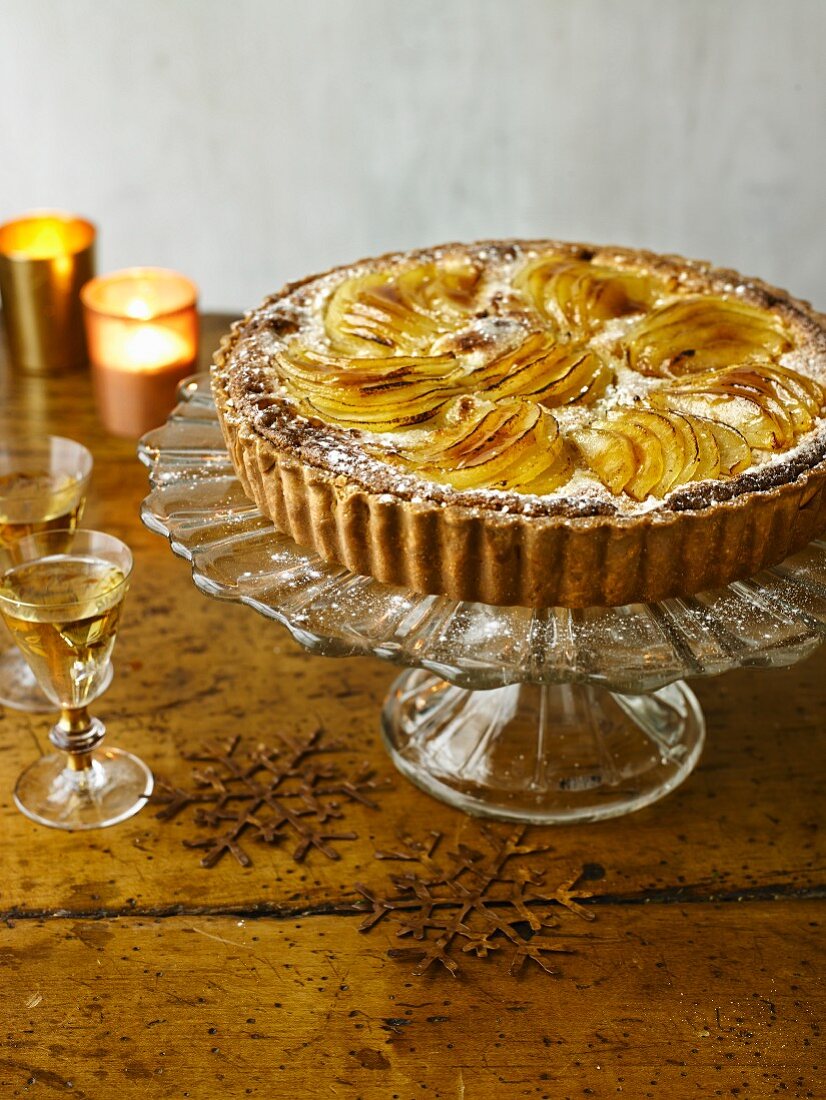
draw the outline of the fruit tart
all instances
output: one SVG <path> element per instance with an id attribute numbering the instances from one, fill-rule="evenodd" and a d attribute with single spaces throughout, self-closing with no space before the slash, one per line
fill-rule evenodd
<path id="1" fill-rule="evenodd" d="M 782 560 L 826 529 L 826 328 L 823 316 L 781 290 L 703 262 L 629 249 L 537 240 L 455 244 L 370 259 L 289 284 L 235 324 L 214 358 L 213 387 L 225 440 L 245 490 L 276 527 L 326 560 L 415 591 L 495 604 L 579 607 L 661 600 L 732 582 Z"/>

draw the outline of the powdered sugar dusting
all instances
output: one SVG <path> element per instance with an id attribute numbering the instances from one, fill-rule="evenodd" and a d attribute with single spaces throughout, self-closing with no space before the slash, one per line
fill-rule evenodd
<path id="1" fill-rule="evenodd" d="M 424 502 L 459 503 L 527 514 L 565 513 L 579 515 L 610 512 L 630 515 L 700 504 L 732 495 L 732 485 L 719 481 L 686 484 L 662 497 L 638 502 L 624 495 L 614 496 L 588 469 L 578 469 L 565 486 L 541 497 L 489 488 L 460 491 L 401 468 L 392 462 L 392 453 L 429 430 L 425 427 L 390 433 L 346 429 L 306 418 L 283 385 L 279 372 L 279 355 L 295 340 L 314 352 L 330 353 L 330 341 L 323 322 L 328 298 L 342 281 L 376 266 L 368 260 L 299 285 L 272 299 L 245 320 L 226 365 L 234 380 L 233 392 L 250 395 L 238 421 L 248 418 L 258 433 L 290 443 L 304 460 L 380 492 L 387 500 L 400 496 Z M 460 329 L 438 338 L 430 354 L 452 353 L 468 375 L 498 354 L 516 346 L 535 326 L 523 301 L 514 302 L 513 277 L 526 261 L 546 250 L 547 243 L 502 246 L 489 241 L 482 247 L 451 246 L 398 258 L 402 264 L 454 253 L 486 265 L 478 296 L 479 308 Z M 589 406 L 572 404 L 551 410 L 564 434 L 642 399 L 664 383 L 628 368 L 621 340 L 640 318 L 640 313 L 606 323 L 590 343 L 610 365 L 614 376 L 605 393 Z M 703 264 L 675 265 L 661 258 L 609 248 L 597 254 L 600 264 L 614 264 L 622 270 L 652 270 L 670 277 L 669 289 L 654 303 L 663 306 L 688 291 L 732 295 L 768 307 L 762 283 L 734 278 L 731 272 L 716 274 Z M 795 333 L 796 347 L 782 356 L 781 364 L 826 384 L 826 341 L 821 330 L 791 300 L 779 298 L 768 303 Z M 747 485 L 763 467 L 796 469 L 823 452 L 826 423 L 820 418 L 813 429 L 798 439 L 794 447 L 782 453 L 753 451 L 754 464 L 741 476 Z M 576 256 L 573 246 L 557 246 Z M 385 450 L 389 462 L 378 456 Z"/>

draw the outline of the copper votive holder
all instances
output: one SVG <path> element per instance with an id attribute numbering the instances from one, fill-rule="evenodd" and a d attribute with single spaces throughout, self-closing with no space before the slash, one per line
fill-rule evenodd
<path id="1" fill-rule="evenodd" d="M 195 369 L 198 347 L 197 288 L 190 280 L 174 272 L 158 268 L 132 268 L 95 278 L 82 289 L 82 298 L 97 409 L 104 426 L 113 434 L 127 438 L 137 438 L 164 421 L 176 402 L 178 383 Z"/>
<path id="2" fill-rule="evenodd" d="M 95 226 L 87 220 L 67 213 L 44 210 L 31 212 L 0 226 L 0 293 L 11 361 L 21 370 L 44 374 L 58 373 L 86 364 L 87 353 L 79 294 L 81 286 L 94 275 Z"/>

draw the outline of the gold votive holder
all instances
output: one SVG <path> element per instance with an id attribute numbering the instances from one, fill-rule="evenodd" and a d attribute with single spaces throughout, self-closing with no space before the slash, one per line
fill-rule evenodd
<path id="1" fill-rule="evenodd" d="M 0 226 L 0 293 L 11 361 L 19 370 L 43 374 L 59 373 L 86 364 L 87 353 L 79 294 L 81 286 L 94 276 L 95 226 L 83 218 L 57 211 L 37 209 Z"/>
<path id="2" fill-rule="evenodd" d="M 102 423 L 113 434 L 127 438 L 137 438 L 164 421 L 176 402 L 178 383 L 195 369 L 198 347 L 197 287 L 182 275 L 165 269 L 144 267 L 128 269 L 99 277 L 86 284 L 81 292 L 96 403 Z"/>

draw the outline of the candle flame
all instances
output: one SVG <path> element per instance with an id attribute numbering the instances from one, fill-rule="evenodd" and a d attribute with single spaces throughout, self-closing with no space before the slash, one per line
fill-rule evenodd
<path id="1" fill-rule="evenodd" d="M 139 297 L 135 297 L 126 303 L 123 313 L 128 317 L 143 320 L 148 319 L 152 316 L 153 312 L 152 308 L 146 300 Z"/>
<path id="2" fill-rule="evenodd" d="M 185 362 L 192 357 L 192 352 L 187 343 L 177 332 L 153 325 L 141 325 L 127 335 L 123 343 L 120 357 L 124 368 L 134 370 L 147 370 L 158 369 Z"/>

